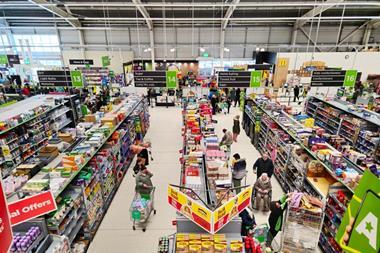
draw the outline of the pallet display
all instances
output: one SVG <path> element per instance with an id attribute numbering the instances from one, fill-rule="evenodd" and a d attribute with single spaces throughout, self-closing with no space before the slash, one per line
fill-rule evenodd
<path id="1" fill-rule="evenodd" d="M 141 141 L 144 135 L 138 136 L 137 132 L 145 134 L 149 126 L 149 118 L 147 101 L 136 95 L 130 95 L 119 104 L 113 106 L 112 110 L 106 113 L 101 113 L 101 117 L 94 122 L 87 122 L 79 123 L 77 129 L 88 129 L 82 132 L 77 132 L 77 139 L 64 153 L 60 153 L 55 159 L 51 161 L 32 177 L 26 180 L 25 184 L 17 191 L 17 196 L 21 198 L 39 193 L 46 190 L 51 190 L 56 200 L 58 209 L 51 213 L 47 214 L 43 222 L 46 222 L 49 235 L 47 240 L 54 246 L 39 245 L 48 252 L 66 252 L 53 250 L 66 244 L 69 246 L 67 253 L 71 248 L 76 252 L 85 252 L 94 236 L 122 180 L 134 157 L 129 147 L 133 143 Z M 70 139 L 68 134 L 62 134 L 65 138 Z M 68 129 L 68 133 L 75 130 Z"/>

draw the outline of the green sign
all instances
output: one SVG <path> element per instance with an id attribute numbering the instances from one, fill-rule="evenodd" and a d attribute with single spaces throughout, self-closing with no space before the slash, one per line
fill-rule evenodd
<path id="1" fill-rule="evenodd" d="M 83 86 L 83 80 L 82 75 L 80 71 L 76 70 L 77 71 L 70 71 L 71 80 L 73 88 L 74 87 L 79 88 L 83 88 L 84 84 Z"/>
<path id="2" fill-rule="evenodd" d="M 344 82 L 343 86 L 348 87 L 354 87 L 356 80 L 357 74 L 357 70 L 346 70 L 344 81 Z"/>
<path id="3" fill-rule="evenodd" d="M 7 55 L 0 55 L 0 63 L 1 65 L 5 65 L 8 64 L 8 59 Z"/>
<path id="4" fill-rule="evenodd" d="M 206 52 L 205 51 L 202 55 L 202 57 L 209 57 L 209 54 Z"/>
<path id="5" fill-rule="evenodd" d="M 111 77 L 115 77 L 115 74 L 113 70 L 110 70 L 109 73 L 110 78 Z"/>
<path id="6" fill-rule="evenodd" d="M 252 88 L 256 88 L 261 86 L 262 72 L 263 71 L 251 71 L 250 86 Z"/>
<path id="7" fill-rule="evenodd" d="M 166 71 L 166 87 L 170 89 L 176 89 L 177 87 L 177 72 L 175 71 Z"/>
<path id="8" fill-rule="evenodd" d="M 102 66 L 105 67 L 110 65 L 110 62 L 111 60 L 109 56 L 102 56 Z"/>
<path id="9" fill-rule="evenodd" d="M 376 253 L 380 252 L 380 179 L 378 178 L 368 170 L 366 170 L 363 175 L 359 183 L 343 217 L 336 236 L 336 240 L 343 250 L 344 252 L 355 253 Z"/>

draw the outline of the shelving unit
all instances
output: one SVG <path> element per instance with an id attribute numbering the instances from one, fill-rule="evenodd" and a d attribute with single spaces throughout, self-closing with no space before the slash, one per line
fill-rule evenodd
<path id="1" fill-rule="evenodd" d="M 315 119 L 315 124 L 324 129 L 329 133 L 335 135 L 342 137 L 352 149 L 366 156 L 373 159 L 375 163 L 380 164 L 380 154 L 379 139 L 380 119 L 377 115 L 370 111 L 363 110 L 362 112 L 354 111 L 348 102 L 337 99 L 329 101 L 318 97 L 313 96 L 308 98 L 305 108 L 305 114 Z M 355 161 L 350 161 L 358 165 L 359 168 L 364 169 Z M 320 118 L 320 114 L 324 114 L 324 117 Z M 346 157 L 346 159 L 350 159 L 350 157 Z"/>

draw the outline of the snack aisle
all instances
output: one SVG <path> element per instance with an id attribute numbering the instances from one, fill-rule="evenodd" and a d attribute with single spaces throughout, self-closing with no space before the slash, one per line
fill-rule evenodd
<path id="1" fill-rule="evenodd" d="M 134 157 L 129 147 L 132 143 L 141 142 L 149 126 L 149 117 L 147 101 L 136 95 L 129 95 L 119 103 L 109 106 L 110 110 L 103 107 L 104 111 L 85 116 L 84 121 L 80 123 L 74 128 L 66 128 L 56 133 L 46 141 L 46 157 L 53 157 L 47 161 L 41 162 L 45 156 L 37 157 L 32 161 L 22 164 L 23 168 L 18 168 L 12 172 L 11 176 L 16 182 L 23 182 L 15 189 L 15 184 L 5 178 L 5 187 L 9 192 L 12 187 L 16 193 L 9 196 L 8 202 L 12 202 L 19 198 L 32 196 L 50 189 L 57 204 L 57 210 L 39 218 L 24 222 L 14 227 L 13 231 L 16 236 L 11 252 L 74 252 L 85 252 L 94 236 L 120 184 Z M 60 143 L 50 142 L 56 139 L 66 143 L 61 150 Z M 65 112 L 54 112 L 54 115 Z M 27 238 L 23 236 L 27 233 Z"/>
<path id="2" fill-rule="evenodd" d="M 308 193 L 321 199 L 325 202 L 324 215 L 319 243 L 324 252 L 342 252 L 335 238 L 339 226 L 348 203 L 351 199 L 358 182 L 362 175 L 364 169 L 370 169 L 372 159 L 359 164 L 350 155 L 346 155 L 335 143 L 340 136 L 332 135 L 331 131 L 321 128 L 321 118 L 316 114 L 309 115 L 311 108 L 322 113 L 326 110 L 321 104 L 329 104 L 330 102 L 320 102 L 312 107 L 316 99 L 311 96 L 305 109 L 307 115 L 292 116 L 288 113 L 290 108 L 276 103 L 264 97 L 258 97 L 254 99 L 246 99 L 245 109 L 243 113 L 243 128 L 261 153 L 268 152 L 271 156 L 275 166 L 275 176 L 286 193 L 295 190 Z M 352 119 L 343 117 L 341 122 L 352 122 Z M 333 126 L 328 120 L 324 125 Z M 310 124 L 315 118 L 316 126 Z M 341 130 L 337 128 L 336 134 Z"/>

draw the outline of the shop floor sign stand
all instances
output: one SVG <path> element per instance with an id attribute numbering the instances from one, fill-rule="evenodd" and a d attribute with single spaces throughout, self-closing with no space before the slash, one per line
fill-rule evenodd
<path id="1" fill-rule="evenodd" d="M 132 225 L 133 230 L 136 230 L 136 227 L 142 228 L 142 231 L 145 232 L 149 218 L 152 212 L 152 210 L 155 215 L 157 213 L 156 209 L 154 209 L 154 197 L 155 187 L 154 187 L 151 192 L 150 194 L 145 194 L 147 195 L 136 193 L 135 194 L 130 209 L 130 215 L 133 222 L 133 227 Z"/>

